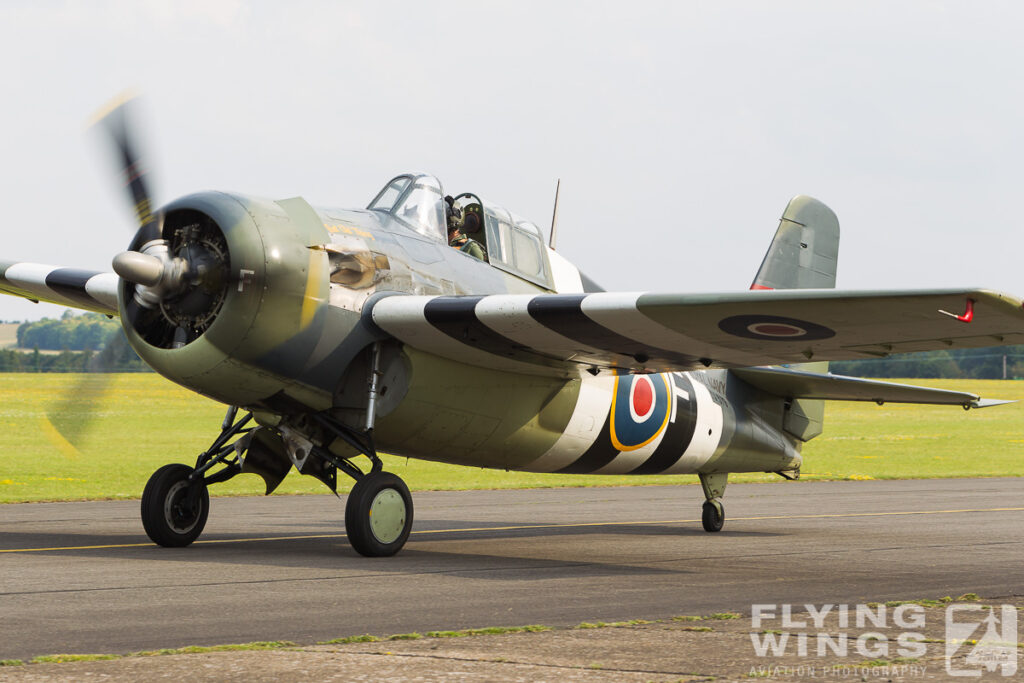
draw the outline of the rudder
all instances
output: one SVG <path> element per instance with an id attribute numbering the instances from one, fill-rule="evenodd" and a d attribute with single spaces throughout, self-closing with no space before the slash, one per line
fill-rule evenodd
<path id="1" fill-rule="evenodd" d="M 781 218 L 778 229 L 750 289 L 813 289 L 835 288 L 839 241 L 839 224 L 835 213 L 822 202 L 807 196 L 799 195 L 790 200 Z"/>

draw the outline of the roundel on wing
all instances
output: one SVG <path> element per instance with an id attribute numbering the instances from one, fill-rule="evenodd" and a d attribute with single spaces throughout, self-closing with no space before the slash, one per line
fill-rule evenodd
<path id="1" fill-rule="evenodd" d="M 671 411 L 670 400 L 672 396 L 670 389 L 668 376 L 663 374 L 652 375 L 629 375 L 616 377 L 611 410 L 610 433 L 613 446 L 618 450 L 625 451 L 635 450 L 648 444 L 660 435 L 668 424 Z"/>
<path id="2" fill-rule="evenodd" d="M 834 330 L 819 324 L 792 318 L 770 315 L 735 315 L 722 320 L 717 324 L 721 330 L 734 336 L 752 339 L 771 341 L 811 341 L 831 338 L 836 334 Z"/>

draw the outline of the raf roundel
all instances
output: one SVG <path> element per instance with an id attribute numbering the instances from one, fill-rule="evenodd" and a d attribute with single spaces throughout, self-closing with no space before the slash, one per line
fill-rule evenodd
<path id="1" fill-rule="evenodd" d="M 610 435 L 613 446 L 620 451 L 629 451 L 638 449 L 652 442 L 664 432 L 670 418 L 672 394 L 667 376 L 663 374 L 652 375 L 629 375 L 616 377 L 611 410 Z"/>
<path id="2" fill-rule="evenodd" d="M 775 341 L 811 341 L 831 338 L 836 334 L 834 330 L 816 323 L 786 317 L 767 315 L 735 315 L 722 320 L 717 324 L 721 330 L 734 336 L 758 340 Z"/>
<path id="3" fill-rule="evenodd" d="M 654 385 L 649 377 L 640 375 L 636 377 L 632 383 L 630 390 L 630 398 L 629 402 L 631 417 L 633 421 L 639 423 L 644 422 L 649 419 L 654 412 L 655 404 L 655 392 Z"/>

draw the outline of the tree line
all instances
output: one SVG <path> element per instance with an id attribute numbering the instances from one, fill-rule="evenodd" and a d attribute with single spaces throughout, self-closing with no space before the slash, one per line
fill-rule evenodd
<path id="1" fill-rule="evenodd" d="M 61 351 L 65 350 L 74 351 L 96 350 L 104 346 L 113 333 L 121 329 L 119 322 L 98 313 L 86 313 L 76 316 L 71 310 L 67 310 L 60 319 L 45 318 L 38 321 L 22 323 L 17 330 L 17 344 L 19 348 Z"/>
<path id="2" fill-rule="evenodd" d="M 129 345 L 119 322 L 97 313 L 76 314 L 68 309 L 60 319 L 48 319 L 22 323 L 17 330 L 18 348 L 0 349 L 0 372 L 134 372 L 151 371 Z M 40 353 L 45 350 L 57 351 L 61 353 Z"/>
<path id="3" fill-rule="evenodd" d="M 1024 345 L 922 352 L 899 355 L 893 357 L 846 361 L 835 361 L 830 364 L 830 371 L 836 374 L 882 378 L 954 378 L 977 379 L 1024 379 Z"/>

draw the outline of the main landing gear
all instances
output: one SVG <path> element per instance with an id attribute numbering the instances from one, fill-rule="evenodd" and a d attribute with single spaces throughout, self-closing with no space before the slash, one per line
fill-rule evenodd
<path id="1" fill-rule="evenodd" d="M 322 429 L 369 458 L 371 465 L 370 471 L 365 473 L 348 460 L 337 457 L 325 448 L 313 444 L 310 454 L 319 457 L 323 465 L 334 470 L 340 470 L 357 481 L 348 495 L 345 513 L 345 527 L 349 542 L 358 553 L 367 557 L 382 557 L 395 555 L 404 546 L 410 534 L 413 522 L 413 503 L 408 487 L 399 476 L 382 470 L 383 464 L 374 447 L 371 428 L 358 432 L 347 427 L 326 414 L 321 413 L 311 416 Z M 367 423 L 372 425 L 373 413 L 372 408 L 368 413 Z M 371 398 L 375 396 L 375 387 L 371 384 Z"/>
<path id="2" fill-rule="evenodd" d="M 398 476 L 387 472 L 370 473 L 358 480 L 349 495 L 346 506 L 345 517 L 346 533 L 353 548 L 362 555 L 370 557 L 391 556 L 398 552 L 404 545 L 411 531 L 413 516 L 413 506 L 411 496 L 407 486 Z"/>
<path id="3" fill-rule="evenodd" d="M 243 472 L 258 473 L 265 479 L 268 494 L 274 490 L 293 465 L 301 472 L 317 477 L 336 493 L 336 478 L 339 470 L 357 481 L 348 496 L 345 514 L 345 527 L 350 544 L 360 554 L 371 558 L 395 555 L 407 542 L 413 523 L 413 503 L 408 487 L 397 475 L 382 471 L 383 464 L 375 449 L 372 437 L 380 375 L 380 349 L 374 346 L 368 389 L 365 429 L 355 430 L 326 413 L 311 413 L 285 420 L 273 429 L 247 426 L 253 418 L 252 412 L 237 420 L 238 407 L 231 407 L 225 417 L 220 434 L 206 451 L 198 456 L 195 467 L 173 463 L 158 469 L 149 480 L 142 495 L 141 516 L 146 533 L 153 542 L 166 547 L 184 547 L 195 541 L 203 531 L 209 511 L 208 485 L 225 481 Z M 340 457 L 329 449 L 336 440 L 370 459 L 371 469 L 366 473 L 350 461 L 350 457 Z"/>
<path id="4" fill-rule="evenodd" d="M 371 463 L 370 471 L 365 473 L 348 459 L 344 459 L 284 426 L 281 436 L 271 435 L 263 428 L 245 427 L 252 419 L 251 413 L 236 422 L 237 408 L 232 407 L 225 418 L 221 433 L 208 450 L 199 456 L 194 468 L 183 464 L 164 465 L 151 476 L 142 494 L 141 515 L 146 533 L 153 542 L 166 547 L 184 547 L 196 540 L 203 531 L 210 508 L 209 485 L 225 481 L 244 471 L 260 473 L 266 481 L 269 495 L 294 463 L 302 472 L 312 474 L 335 491 L 337 471 L 342 471 L 357 481 L 348 496 L 345 512 L 346 533 L 353 548 L 362 555 L 370 557 L 392 556 L 402 549 L 409 536 L 413 521 L 413 503 L 408 487 L 397 475 L 382 471 L 383 464 L 376 452 L 369 434 L 354 432 L 325 414 L 311 414 L 310 419 L 326 437 L 327 445 L 337 437 L 367 455 Z M 278 444 L 278 449 L 266 448 L 267 441 Z M 275 449 L 280 457 L 269 456 Z M 210 475 L 217 465 L 224 466 Z"/>
<path id="5" fill-rule="evenodd" d="M 160 468 L 151 476 L 143 492 L 141 516 L 146 533 L 155 543 L 167 547 L 182 547 L 188 545 L 200 535 L 205 525 L 209 510 L 209 495 L 205 484 L 190 484 L 189 477 L 195 470 L 183 464 L 169 464 Z"/>
<path id="6" fill-rule="evenodd" d="M 233 437 L 254 431 L 246 426 L 252 419 L 251 413 L 236 423 L 237 407 L 231 407 L 225 417 L 221 433 L 206 452 L 199 455 L 194 468 L 181 464 L 169 464 L 158 469 L 149 479 L 142 494 L 141 517 L 145 531 L 153 542 L 166 547 L 184 547 L 196 540 L 203 531 L 209 512 L 209 500 L 208 485 L 228 480 L 242 471 L 241 449 L 237 447 L 243 440 L 227 444 Z M 217 464 L 225 464 L 224 468 L 212 475 L 204 476 Z"/>
<path id="7" fill-rule="evenodd" d="M 725 519 L 724 506 L 721 500 L 727 483 L 728 473 L 704 474 L 698 474 L 706 500 L 703 505 L 702 512 L 702 524 L 705 531 L 710 532 L 718 532 L 723 528 Z"/>

